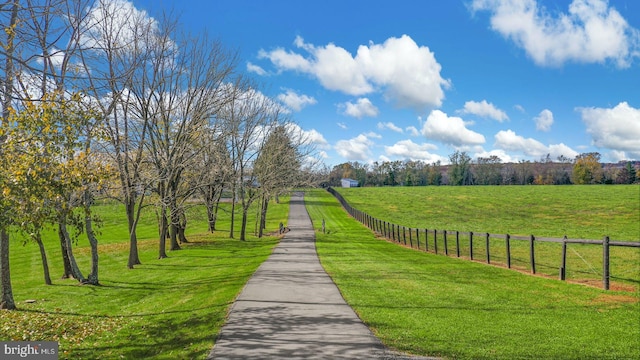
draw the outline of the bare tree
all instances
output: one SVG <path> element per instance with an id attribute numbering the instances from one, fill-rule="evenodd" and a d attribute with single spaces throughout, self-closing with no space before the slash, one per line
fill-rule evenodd
<path id="1" fill-rule="evenodd" d="M 235 70 L 236 56 L 224 50 L 220 42 L 210 41 L 205 35 L 198 38 L 183 36 L 178 40 L 173 23 L 166 20 L 161 23 L 160 37 L 154 42 L 156 57 L 152 62 L 151 70 L 146 79 L 150 80 L 149 85 L 139 90 L 134 86 L 134 92 L 145 90 L 153 95 L 151 107 L 154 111 L 149 124 L 149 140 L 147 144 L 147 154 L 155 172 L 156 183 L 155 188 L 159 196 L 158 212 L 160 241 L 159 258 L 166 257 L 165 242 L 167 231 L 169 232 L 172 250 L 179 250 L 178 238 L 184 241 L 185 202 L 195 194 L 198 185 L 189 180 L 187 175 L 195 176 L 187 170 L 194 167 L 199 159 L 198 155 L 206 149 L 205 142 L 211 120 L 228 100 L 226 83 Z"/>
<path id="2" fill-rule="evenodd" d="M 259 185 L 255 176 L 251 172 L 253 163 L 261 150 L 264 141 L 269 128 L 277 118 L 278 108 L 275 103 L 253 87 L 247 86 L 240 77 L 233 86 L 231 101 L 221 109 L 219 120 L 226 135 L 228 149 L 232 159 L 233 169 L 230 185 L 233 199 L 231 213 L 231 226 L 229 236 L 234 239 L 235 208 L 236 202 L 240 202 L 242 214 L 240 240 L 245 240 L 247 219 L 249 207 L 257 198 L 259 194 L 258 189 Z"/>
<path id="3" fill-rule="evenodd" d="M 145 199 L 146 192 L 151 182 L 145 175 L 143 164 L 144 156 L 144 145 L 147 140 L 151 113 L 146 105 L 150 103 L 149 94 L 144 92 L 132 93 L 131 88 L 146 76 L 145 69 L 155 55 L 148 43 L 153 40 L 158 31 L 155 20 L 136 10 L 130 3 L 114 2 L 99 0 L 89 10 L 86 20 L 82 23 L 83 31 L 79 38 L 82 49 L 80 53 L 81 66 L 86 82 L 82 87 L 87 89 L 91 93 L 100 109 L 105 141 L 101 142 L 103 152 L 110 155 L 118 173 L 119 183 L 119 194 L 117 198 L 125 205 L 129 234 L 130 251 L 127 266 L 131 268 L 140 263 L 138 252 L 136 230 Z"/>
<path id="4" fill-rule="evenodd" d="M 500 158 L 496 155 L 492 155 L 488 157 L 478 157 L 476 161 L 476 165 L 473 169 L 475 173 L 476 184 L 483 185 L 497 185 L 501 184 L 502 180 L 501 172 L 502 166 L 502 162 Z"/>
<path id="5" fill-rule="evenodd" d="M 203 199 L 207 210 L 208 226 L 208 230 L 213 233 L 216 229 L 216 224 L 219 208 L 220 201 L 226 185 L 230 183 L 230 178 L 233 167 L 231 158 L 226 144 L 225 135 L 221 133 L 214 127 L 206 132 L 206 136 L 203 140 L 204 148 L 199 157 L 200 180 L 198 182 L 197 188 Z"/>
<path id="6" fill-rule="evenodd" d="M 277 125 L 268 134 L 263 146 L 254 164 L 253 172 L 260 186 L 261 199 L 260 210 L 260 217 L 258 229 L 258 236 L 261 237 L 266 224 L 266 216 L 270 199 L 292 188 L 299 183 L 299 179 L 301 168 L 301 157 L 292 135 L 285 125 Z"/>

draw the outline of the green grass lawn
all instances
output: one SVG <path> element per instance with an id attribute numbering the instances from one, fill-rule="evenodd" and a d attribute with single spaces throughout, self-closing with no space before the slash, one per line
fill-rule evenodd
<path id="1" fill-rule="evenodd" d="M 640 185 L 625 185 L 577 186 L 467 186 L 359 188 L 337 189 L 352 206 L 382 220 L 412 228 L 462 231 L 476 234 L 473 245 L 474 260 L 485 261 L 486 247 L 483 233 L 561 238 L 602 240 L 605 234 L 613 241 L 640 241 Z M 595 286 L 602 286 L 602 245 L 569 244 L 567 250 L 566 276 L 568 280 L 588 283 Z M 610 269 L 612 286 L 631 286 L 637 289 L 640 283 L 640 248 L 610 247 L 611 262 Z M 536 273 L 558 278 L 561 261 L 561 243 L 536 242 Z M 511 240 L 512 268 L 530 272 L 529 245 L 527 241 Z M 505 239 L 490 240 L 490 263 L 506 266 L 506 252 Z M 460 251 L 462 256 L 471 257 L 468 236 L 460 238 Z M 454 238 L 448 237 L 449 256 L 456 253 Z M 443 238 L 439 235 L 439 253 L 444 253 Z M 424 233 L 420 233 L 423 241 L 420 247 L 424 249 Z M 433 240 L 429 239 L 430 250 L 433 251 Z"/>
<path id="2" fill-rule="evenodd" d="M 478 263 L 413 250 L 376 238 L 369 230 L 348 216 L 332 196 L 321 190 L 306 192 L 307 207 L 317 229 L 317 248 L 323 265 L 336 283 L 347 301 L 364 321 L 386 345 L 401 351 L 420 355 L 441 356 L 452 359 L 640 359 L 640 293 L 634 292 L 610 291 L 543 278 Z M 319 230 L 323 218 L 326 222 L 327 234 Z"/>
<path id="3" fill-rule="evenodd" d="M 202 208 L 193 208 L 188 227 L 189 244 L 183 244 L 183 250 L 168 252 L 169 258 L 158 259 L 157 229 L 154 214 L 149 212 L 144 214 L 139 233 L 139 250 L 142 264 L 131 270 L 127 269 L 128 245 L 123 207 L 113 204 L 104 204 L 95 208 L 105 221 L 100 234 L 100 286 L 78 285 L 77 281 L 58 279 L 62 272 L 59 245 L 55 237 L 46 238 L 46 245 L 54 285 L 43 285 L 42 267 L 36 245 L 28 242 L 24 247 L 16 235 L 11 242 L 11 270 L 14 295 L 19 311 L 2 311 L 0 318 L 0 340 L 59 341 L 62 359 L 141 359 L 145 358 L 166 359 L 187 359 L 204 358 L 210 351 L 224 321 L 229 307 L 246 282 L 257 268 L 270 254 L 278 239 L 272 236 L 259 239 L 253 236 L 256 211 L 249 221 L 250 234 L 247 241 L 229 239 L 229 214 L 221 211 L 217 233 L 207 234 L 206 217 Z M 271 203 L 267 231 L 277 231 L 279 222 L 287 220 L 289 207 L 288 196 L 279 204 Z M 90 254 L 86 240 L 81 240 L 74 250 L 79 264 L 86 276 L 89 269 Z M 37 300 L 27 304 L 25 300 Z"/>
<path id="4" fill-rule="evenodd" d="M 561 238 L 565 235 L 574 239 L 601 239 L 606 235 L 617 241 L 631 240 L 640 242 L 640 185 L 574 185 L 570 186 L 445 186 L 358 188 L 337 189 L 353 207 L 366 212 L 375 217 L 407 226 L 424 228 L 520 235 L 531 235 Z"/>

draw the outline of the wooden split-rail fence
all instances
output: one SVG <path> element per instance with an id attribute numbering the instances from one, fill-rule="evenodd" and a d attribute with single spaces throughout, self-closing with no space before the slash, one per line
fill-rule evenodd
<path id="1" fill-rule="evenodd" d="M 504 241 L 505 247 L 505 259 L 507 268 L 512 269 L 512 241 L 528 241 L 528 256 L 529 268 L 532 274 L 536 274 L 536 242 L 562 243 L 561 263 L 558 271 L 560 280 L 566 280 L 567 258 L 567 244 L 593 244 L 602 246 L 602 287 L 608 291 L 610 287 L 610 247 L 631 247 L 640 248 L 640 242 L 634 241 L 611 241 L 607 235 L 602 240 L 580 239 L 570 239 L 565 236 L 561 238 L 537 237 L 533 235 L 526 236 L 445 230 L 412 228 L 375 218 L 364 212 L 354 208 L 345 200 L 343 196 L 334 189 L 330 187 L 326 190 L 333 195 L 350 215 L 373 231 L 392 241 L 429 252 L 450 256 L 450 249 L 454 246 L 456 257 L 467 256 L 461 253 L 462 249 L 468 250 L 468 255 L 471 260 L 479 260 L 474 252 L 474 245 L 479 241 L 484 241 L 484 259 L 487 264 L 491 264 L 492 252 L 490 244 L 490 239 L 500 239 Z"/>

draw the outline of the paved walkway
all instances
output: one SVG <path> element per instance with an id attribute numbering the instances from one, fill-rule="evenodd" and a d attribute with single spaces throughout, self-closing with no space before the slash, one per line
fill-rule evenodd
<path id="1" fill-rule="evenodd" d="M 395 359 L 400 358 L 386 351 L 383 346 L 345 302 L 336 286 L 321 266 L 315 248 L 315 237 L 311 221 L 305 208 L 302 194 L 298 193 L 291 197 L 288 227 L 292 230 L 286 234 L 271 256 L 259 267 L 235 302 L 208 359 L 370 359 L 374 358 Z"/>

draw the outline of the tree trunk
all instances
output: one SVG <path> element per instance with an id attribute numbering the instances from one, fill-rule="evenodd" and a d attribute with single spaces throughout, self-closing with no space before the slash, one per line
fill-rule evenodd
<path id="1" fill-rule="evenodd" d="M 215 225 L 216 219 L 214 209 L 214 203 L 208 199 L 206 201 L 207 216 L 208 222 L 208 230 L 210 233 L 214 233 L 215 229 Z"/>
<path id="2" fill-rule="evenodd" d="M 179 216 L 179 221 L 177 225 L 178 238 L 180 243 L 187 243 L 189 242 L 185 234 L 187 223 L 186 214 L 182 211 Z"/>
<path id="3" fill-rule="evenodd" d="M 38 232 L 34 238 L 34 239 L 38 245 L 41 257 L 41 259 L 43 266 L 44 280 L 46 285 L 52 285 L 52 283 L 50 275 L 46 253 L 43 242 L 42 241 L 41 236 Z"/>
<path id="4" fill-rule="evenodd" d="M 235 187 L 232 196 L 231 218 L 230 225 L 230 231 L 229 236 L 232 240 L 234 237 L 234 227 L 235 213 L 235 209 L 236 199 L 235 201 L 236 194 Z"/>
<path id="5" fill-rule="evenodd" d="M 17 309 L 13 296 L 12 290 L 9 261 L 9 235 L 5 229 L 0 229 L 0 291 L 1 295 L 0 302 L 0 309 L 15 310 Z"/>
<path id="6" fill-rule="evenodd" d="M 213 226 L 213 230 L 215 230 L 216 220 L 217 222 L 217 217 L 220 206 L 220 200 L 222 196 L 222 190 L 220 190 L 215 201 L 214 213 Z"/>
<path id="7" fill-rule="evenodd" d="M 9 259 L 9 235 L 4 227 L 0 226 L 0 309 L 16 310 L 16 306 L 13 297 L 10 272 Z M 2 121 L 8 121 L 10 113 L 13 89 L 14 73 L 13 59 L 14 55 L 14 47 L 13 42 L 15 37 L 16 31 L 7 31 L 7 36 L 3 45 L 5 52 L 5 63 L 3 84 L 4 88 L 2 103 Z M 12 6 L 12 10 L 10 23 L 4 29 L 12 29 L 18 24 L 18 10 L 21 5 L 18 0 L 14 0 Z M 0 145 L 5 141 L 1 140 Z M 3 135 L 0 139 L 4 138 Z"/>
<path id="8" fill-rule="evenodd" d="M 240 239 L 241 241 L 245 241 L 246 239 L 246 230 L 248 214 L 248 207 L 243 207 L 242 213 L 241 228 L 240 235 Z"/>
<path id="9" fill-rule="evenodd" d="M 73 277 L 73 275 L 70 262 L 66 248 L 67 248 L 66 240 L 61 224 L 58 224 L 58 232 L 61 248 L 61 253 L 63 262 L 63 266 L 64 272 L 61 278 L 66 279 Z"/>
<path id="10" fill-rule="evenodd" d="M 170 219 L 171 223 L 169 228 L 170 230 L 170 250 L 180 250 L 181 248 L 178 243 L 178 226 L 179 221 L 177 212 L 179 211 L 175 209 L 175 205 L 174 204 L 170 210 Z"/>
<path id="11" fill-rule="evenodd" d="M 82 283 L 86 280 L 85 279 L 80 270 L 75 260 L 73 253 L 71 239 L 66 227 L 66 215 L 59 215 L 59 227 L 62 234 L 65 240 L 66 251 L 71 269 L 71 273 L 74 278 Z"/>
<path id="12" fill-rule="evenodd" d="M 126 209 L 128 224 L 130 247 L 128 262 L 128 268 L 133 269 L 135 265 L 141 264 L 139 257 L 137 243 L 137 239 L 136 230 L 138 217 L 135 210 L 136 199 L 133 197 L 127 198 L 127 200 L 125 205 Z"/>
<path id="13" fill-rule="evenodd" d="M 170 199 L 169 203 L 170 227 L 170 250 L 179 250 L 181 249 L 178 243 L 177 237 L 178 229 L 178 225 L 180 221 L 179 217 L 180 215 L 181 209 L 178 208 L 177 201 L 177 177 L 169 183 Z"/>
<path id="14" fill-rule="evenodd" d="M 87 283 L 93 285 L 99 285 L 98 266 L 99 257 L 98 252 L 98 241 L 95 235 L 92 225 L 91 209 L 90 208 L 92 201 L 92 197 L 89 191 L 87 189 L 85 192 L 84 206 L 85 216 L 85 228 L 88 240 L 90 244 L 91 250 L 91 271 L 86 282 Z"/>
<path id="15" fill-rule="evenodd" d="M 259 233 L 258 237 L 262 237 L 264 232 L 262 231 L 266 229 L 266 218 L 268 207 L 269 201 L 269 197 L 267 195 L 263 200 L 263 202 L 260 217 L 260 222 Z"/>
<path id="16" fill-rule="evenodd" d="M 168 227 L 166 214 L 166 210 L 164 205 L 161 206 L 161 211 L 159 215 L 160 227 L 159 249 L 159 253 L 158 258 L 160 259 L 167 258 L 166 249 L 166 240 L 168 231 Z"/>
<path id="17" fill-rule="evenodd" d="M 181 248 L 178 243 L 178 228 L 177 224 L 173 223 L 173 218 L 171 221 L 171 225 L 169 226 L 170 244 L 170 250 L 181 250 Z"/>

